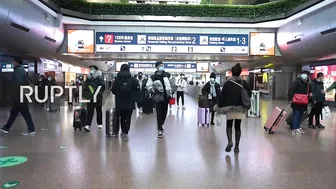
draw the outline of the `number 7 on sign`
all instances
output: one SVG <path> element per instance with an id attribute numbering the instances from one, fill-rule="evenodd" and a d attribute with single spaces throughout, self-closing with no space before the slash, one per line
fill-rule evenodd
<path id="1" fill-rule="evenodd" d="M 106 43 L 110 43 L 110 44 L 114 43 L 114 38 L 112 37 L 115 37 L 111 34 L 105 34 L 104 37 L 104 42 Z"/>

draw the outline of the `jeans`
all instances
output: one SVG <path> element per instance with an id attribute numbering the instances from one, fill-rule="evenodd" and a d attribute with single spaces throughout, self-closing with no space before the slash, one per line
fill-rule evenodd
<path id="1" fill-rule="evenodd" d="M 180 97 L 182 100 L 182 106 L 184 106 L 184 92 L 182 91 L 177 91 L 177 105 L 179 105 Z"/>
<path id="2" fill-rule="evenodd" d="M 16 104 L 11 108 L 10 112 L 10 116 L 5 126 L 3 127 L 5 128 L 9 130 L 10 130 L 11 127 L 19 113 L 21 113 L 21 114 L 24 118 L 28 127 L 28 131 L 34 132 L 35 130 L 35 129 L 31 115 L 29 111 L 29 108 L 27 103 L 23 103 L 25 104 Z"/>
<path id="3" fill-rule="evenodd" d="M 300 128 L 302 114 L 303 114 L 305 110 L 301 108 L 293 108 L 292 124 L 292 130 L 295 130 Z"/>
<path id="4" fill-rule="evenodd" d="M 317 102 L 313 107 L 309 116 L 309 125 L 312 125 L 313 123 L 313 118 L 315 115 L 315 119 L 316 123 L 315 121 L 316 124 L 314 125 L 320 125 L 320 117 L 322 113 L 323 103 L 321 102 Z"/>
<path id="5" fill-rule="evenodd" d="M 123 134 L 128 134 L 128 133 L 130 129 L 131 119 L 133 111 L 134 110 L 120 110 L 119 113 L 119 117 L 121 128 Z M 119 124 L 117 124 L 118 126 L 119 128 Z"/>
<path id="6" fill-rule="evenodd" d="M 163 130 L 163 125 L 164 125 L 167 114 L 168 108 L 168 101 L 163 101 L 165 102 L 159 102 L 155 103 L 157 115 L 157 129 L 159 130 Z"/>
<path id="7" fill-rule="evenodd" d="M 87 112 L 86 125 L 92 126 L 91 125 L 94 113 L 94 109 L 96 109 L 97 117 L 97 123 L 98 125 L 102 125 L 102 107 L 97 105 L 98 104 L 92 103 L 88 103 L 87 106 Z"/>

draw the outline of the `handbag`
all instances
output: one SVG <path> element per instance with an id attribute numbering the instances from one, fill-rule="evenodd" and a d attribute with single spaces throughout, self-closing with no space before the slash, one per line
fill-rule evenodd
<path id="1" fill-rule="evenodd" d="M 175 105 L 175 98 L 171 98 L 169 101 L 170 106 L 171 105 Z"/>
<path id="2" fill-rule="evenodd" d="M 300 105 L 308 105 L 309 101 L 309 85 L 308 83 L 307 89 L 307 93 L 305 94 L 294 94 L 292 101 L 293 104 Z"/>

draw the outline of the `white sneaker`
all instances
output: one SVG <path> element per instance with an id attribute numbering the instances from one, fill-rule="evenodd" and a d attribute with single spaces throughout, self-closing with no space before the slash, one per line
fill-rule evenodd
<path id="1" fill-rule="evenodd" d="M 104 126 L 100 125 L 99 124 L 98 129 L 102 129 L 103 127 Z"/>
<path id="2" fill-rule="evenodd" d="M 90 132 L 90 126 L 88 125 L 87 124 L 84 128 L 84 129 L 86 132 Z"/>
<path id="3" fill-rule="evenodd" d="M 299 127 L 298 131 L 300 134 L 304 134 L 305 132 L 300 128 Z"/>

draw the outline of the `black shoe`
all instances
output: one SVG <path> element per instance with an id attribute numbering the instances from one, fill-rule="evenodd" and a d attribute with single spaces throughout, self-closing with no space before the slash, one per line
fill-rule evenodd
<path id="1" fill-rule="evenodd" d="M 0 128 L 0 132 L 1 131 L 6 134 L 9 134 L 9 129 L 8 129 L 4 127 L 2 128 Z"/>
<path id="2" fill-rule="evenodd" d="M 234 146 L 232 144 L 228 144 L 225 150 L 226 152 L 230 152 L 232 147 Z"/>
<path id="3" fill-rule="evenodd" d="M 159 130 L 158 133 L 158 138 L 162 138 L 163 136 L 163 130 Z"/>
<path id="4" fill-rule="evenodd" d="M 325 129 L 325 126 L 321 125 L 323 124 L 319 124 L 315 126 L 321 129 Z"/>
<path id="5" fill-rule="evenodd" d="M 234 153 L 239 153 L 239 147 L 237 146 L 235 146 L 234 151 Z"/>
<path id="6" fill-rule="evenodd" d="M 211 125 L 214 126 L 216 124 L 213 122 L 211 122 Z"/>
<path id="7" fill-rule="evenodd" d="M 316 129 L 316 127 L 314 125 L 310 124 L 309 123 L 308 128 L 312 129 Z"/>

